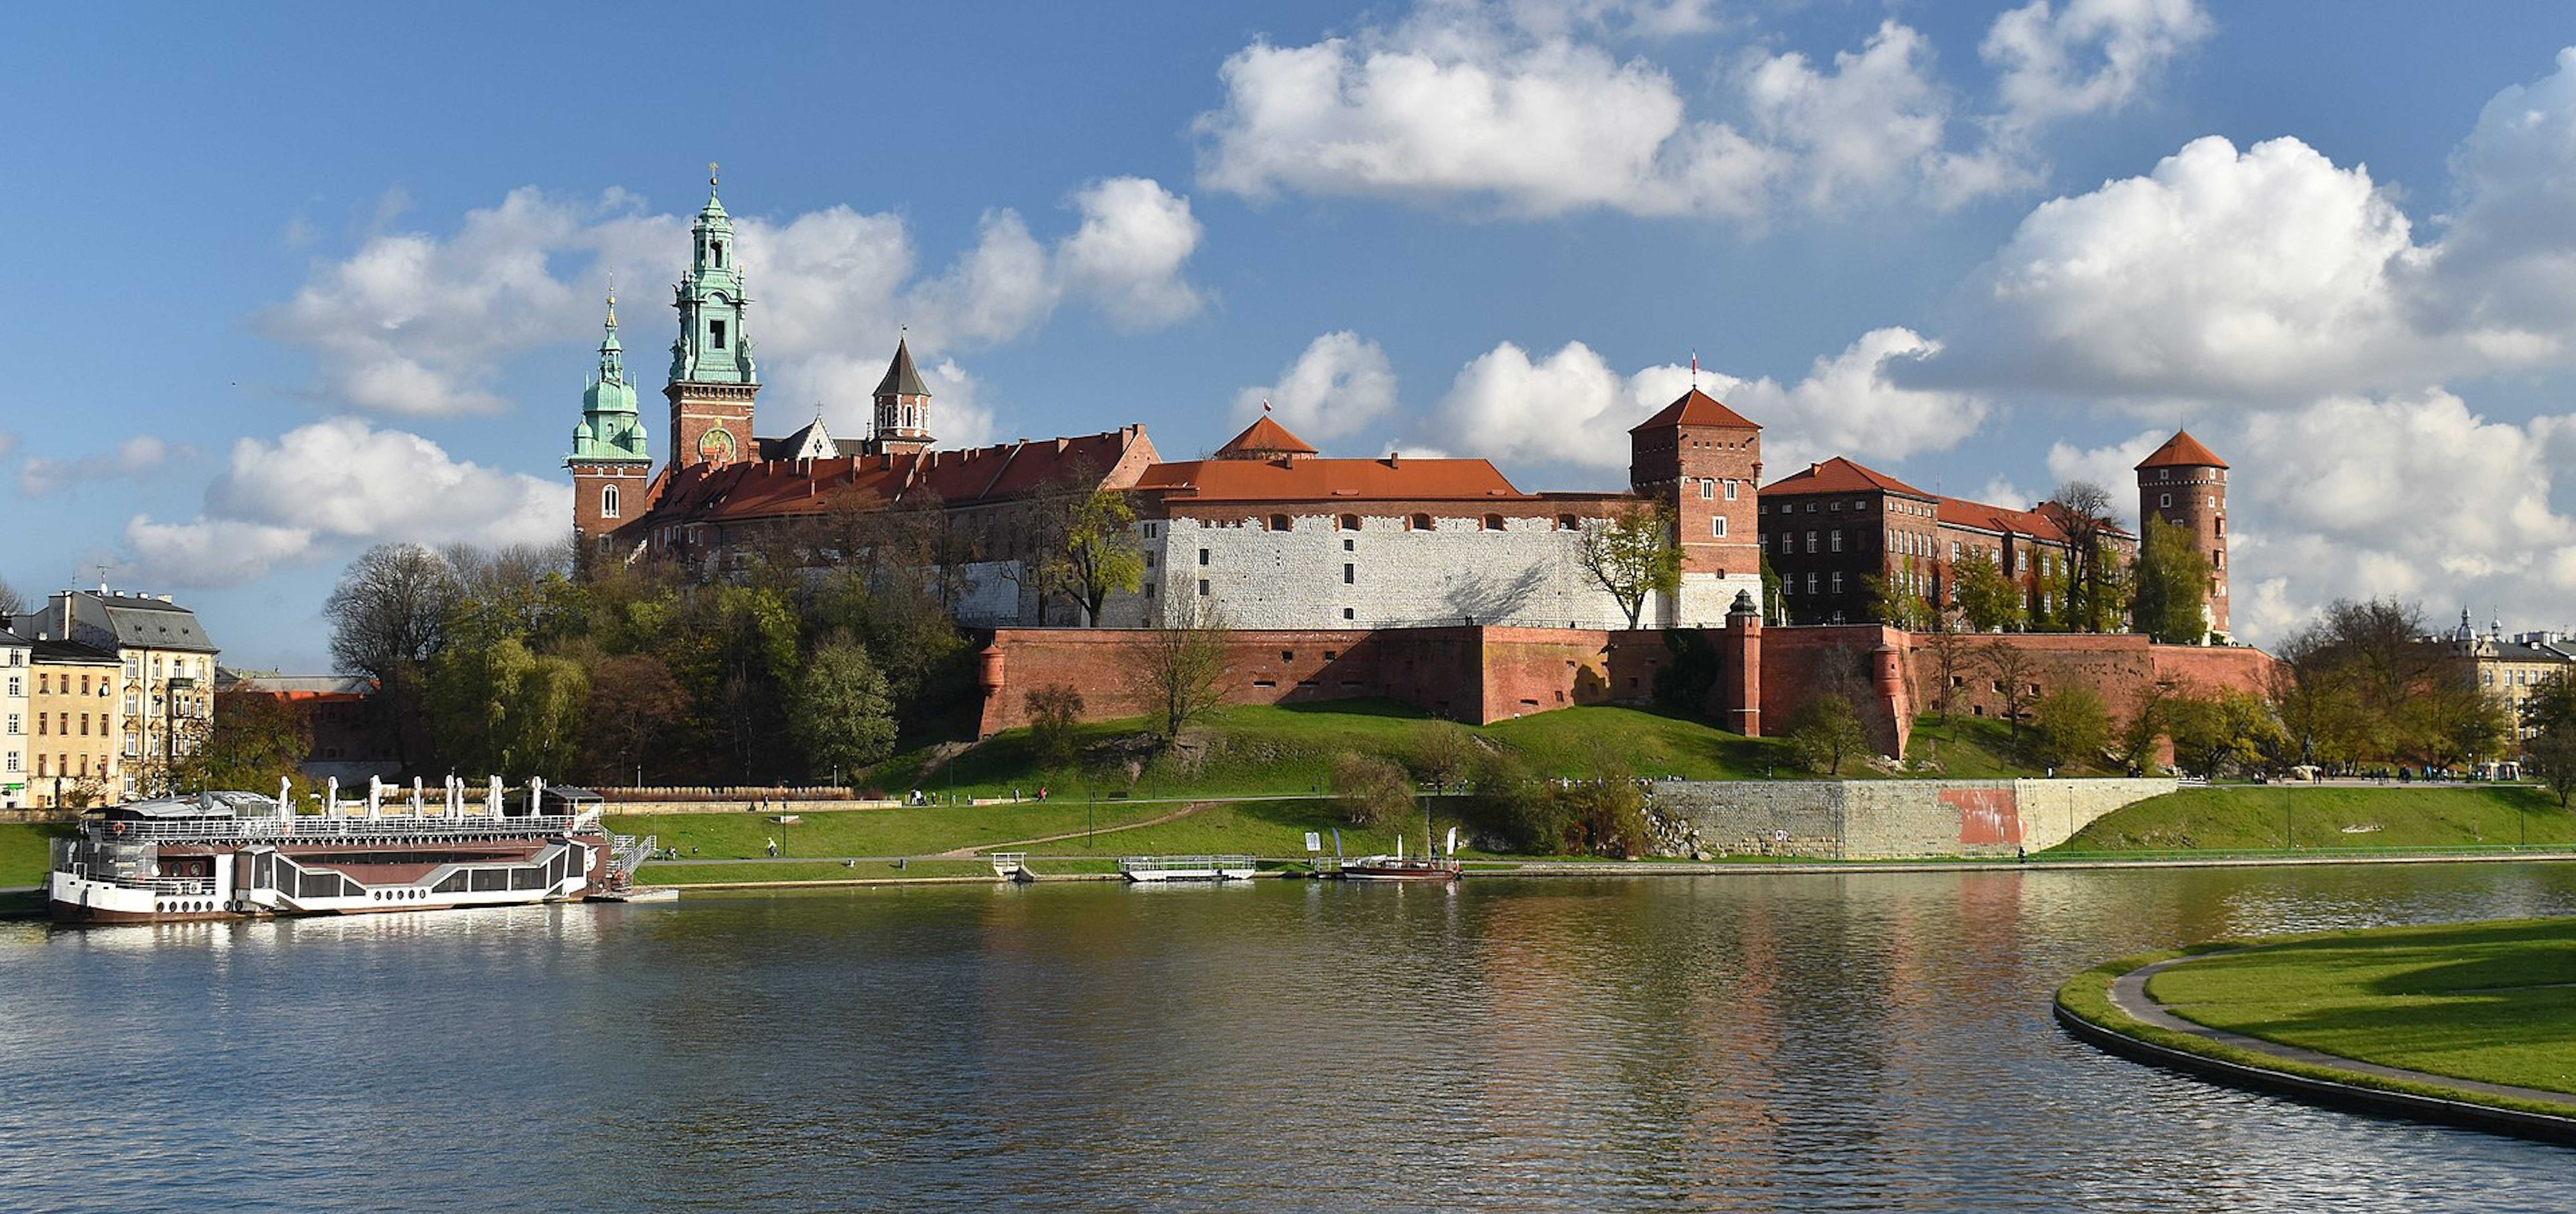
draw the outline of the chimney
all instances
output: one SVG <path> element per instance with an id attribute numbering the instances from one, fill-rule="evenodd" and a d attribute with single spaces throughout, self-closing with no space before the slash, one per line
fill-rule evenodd
<path id="1" fill-rule="evenodd" d="M 1385 458 L 1386 463 L 1390 468 L 1399 467 L 1400 453 L 1396 451 L 1391 450 Z"/>

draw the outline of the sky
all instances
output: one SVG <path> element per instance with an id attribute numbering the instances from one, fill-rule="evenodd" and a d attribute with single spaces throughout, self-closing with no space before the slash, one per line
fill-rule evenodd
<path id="1" fill-rule="evenodd" d="M 1203 455 L 1271 400 L 1280 420 L 1333 455 L 1482 455 L 1534 491 L 1623 486 L 1626 427 L 1699 381 L 1763 426 L 1771 477 L 1841 454 L 1944 493 L 2026 505 L 2072 477 L 2101 481 L 2134 510 L 2130 465 L 2181 424 L 2231 461 L 2233 612 L 2242 638 L 2274 641 L 2333 598 L 2390 595 L 2519 630 L 2576 626 L 2576 13 L 2562 4 L 2057 0 L 1982 5 L 1823 0 L 1432 1 L 1415 4 L 360 6 L 54 6 L 15 15 L 8 102 L 6 221 L 21 287 L 9 405 L 0 409 L 0 577 L 29 595 L 102 582 L 195 605 L 231 666 L 317 672 L 328 667 L 322 604 L 343 565 L 373 542 L 544 542 L 568 529 L 567 451 L 610 280 L 651 421 L 673 326 L 669 295 L 714 161 L 749 276 L 765 435 L 814 418 L 853 438 L 901 327 L 908 326 L 948 447 L 1145 425 L 1167 459 Z"/>

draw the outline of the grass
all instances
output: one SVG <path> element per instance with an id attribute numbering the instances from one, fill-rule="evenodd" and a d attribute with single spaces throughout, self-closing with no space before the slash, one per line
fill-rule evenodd
<path id="1" fill-rule="evenodd" d="M 1909 738 L 1907 758 L 1909 766 L 1937 759 L 1939 772 L 1907 772 L 1910 777 L 1948 779 L 2009 779 L 2044 775 L 2046 770 L 2016 756 L 2033 740 L 2033 731 L 2025 726 L 2016 737 L 2009 723 L 1997 718 L 1953 715 L 1946 719 L 1927 716 L 1919 718 Z M 2121 774 L 2093 766 L 2075 764 L 2057 769 L 2057 775 L 2070 777 Z"/>
<path id="2" fill-rule="evenodd" d="M 0 887 L 37 885 L 44 882 L 50 860 L 50 839 L 72 833 L 69 825 L 0 823 Z"/>
<path id="3" fill-rule="evenodd" d="M 638 882 L 649 885 L 679 885 L 738 882 L 815 882 L 849 880 L 997 879 L 989 862 L 981 859 L 913 859 L 899 869 L 890 861 L 861 861 L 851 867 L 835 861 L 802 861 L 774 863 L 722 865 L 657 862 L 646 865 L 639 873 Z M 1031 864 L 1034 870 L 1045 875 L 1116 871 L 1115 861 L 1053 861 Z"/>
<path id="4" fill-rule="evenodd" d="M 2111 1004 L 2108 990 L 2116 977 L 2157 960 L 2251 946 L 2253 951 L 2201 960 L 2164 971 L 2149 981 L 2150 993 L 2177 1015 L 2215 1028 L 2358 1059 L 2436 1074 L 2555 1091 L 2576 1091 L 2576 992 L 2541 985 L 2576 978 L 2576 920 L 2525 921 L 2348 931 L 2280 941 L 2222 942 L 2107 961 L 2073 977 L 2057 993 L 2058 1006 L 2088 1022 L 2172 1049 L 2264 1069 L 2354 1085 L 2564 1116 L 2566 1107 L 2287 1060 L 2134 1021 Z"/>
<path id="5" fill-rule="evenodd" d="M 2576 843 L 2576 815 L 2560 809 L 2552 796 L 2537 788 L 2507 784 L 2366 787 L 2230 786 L 2185 789 L 2126 806 L 2094 821 L 2052 852 L 2093 852 L 2270 849 L 2289 847 L 2314 850 L 2420 848 L 2533 844 L 2559 846 Z"/>
<path id="6" fill-rule="evenodd" d="M 1042 803 L 810 812 L 795 825 L 781 825 L 755 813 L 610 815 L 606 822 L 617 834 L 658 835 L 660 845 L 700 859 L 765 857 L 767 840 L 776 839 L 782 857 L 914 856 L 1084 830 L 1089 805 L 1079 800 L 1060 798 Z M 1096 806 L 1096 825 L 1107 826 L 1148 820 L 1182 809 L 1183 805 L 1104 802 Z"/>
<path id="7" fill-rule="evenodd" d="M 1125 771 L 1049 774 L 1036 762 L 1027 729 L 1007 730 L 962 753 L 950 767 L 927 771 L 929 750 L 906 752 L 869 773 L 862 782 L 897 794 L 913 788 L 990 797 L 1048 784 L 1061 793 L 1119 790 L 1140 797 L 1218 797 L 1327 791 L 1332 760 L 1346 751 L 1377 755 L 1408 763 L 1417 759 L 1432 718 L 1408 705 L 1386 700 L 1351 700 L 1309 705 L 1241 706 L 1219 710 L 1190 731 L 1186 744 L 1144 765 L 1131 786 Z M 1466 730 L 1490 748 L 1512 751 L 1543 776 L 1587 776 L 1605 761 L 1638 775 L 1705 780 L 1808 778 L 1777 738 L 1745 738 L 1693 719 L 1633 707 L 1598 705 L 1555 710 Z M 2008 757 L 2000 722 L 1960 721 L 1960 740 L 1938 740 L 1952 777 L 2038 775 Z M 1078 725 L 1077 736 L 1086 751 L 1146 732 L 1142 718 Z M 1845 764 L 1845 778 L 1870 778 L 1879 774 L 1858 760 Z"/>

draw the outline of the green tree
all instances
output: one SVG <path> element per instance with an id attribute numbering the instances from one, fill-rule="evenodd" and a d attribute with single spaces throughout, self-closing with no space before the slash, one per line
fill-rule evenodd
<path id="1" fill-rule="evenodd" d="M 1379 756 L 1346 751 L 1336 757 L 1330 771 L 1336 811 L 1345 822 L 1355 826 L 1402 831 L 1411 820 L 1415 805 L 1413 787 L 1403 766 Z"/>
<path id="2" fill-rule="evenodd" d="M 1821 775 L 1838 776 L 1847 757 L 1868 752 L 1872 742 L 1868 731 L 1848 698 L 1838 694 L 1819 694 L 1812 699 L 1792 719 L 1784 740 L 1798 762 Z"/>
<path id="3" fill-rule="evenodd" d="M 572 659 L 534 654 L 514 636 L 484 647 L 451 646 L 436 658 L 428 679 L 429 712 L 444 754 L 457 772 L 498 775 L 514 780 L 532 775 L 563 780 L 579 753 L 580 727 L 589 707 L 588 674 Z"/>
<path id="4" fill-rule="evenodd" d="M 809 774 L 835 770 L 845 776 L 889 756 L 898 734 L 885 678 L 861 644 L 840 638 L 815 648 L 797 678 L 788 710 L 788 724 Z"/>
<path id="5" fill-rule="evenodd" d="M 1072 767 L 1079 756 L 1076 726 L 1086 705 L 1079 691 L 1066 684 L 1052 683 L 1026 693 L 1025 706 L 1030 722 L 1032 752 L 1046 770 L 1059 771 Z"/>
<path id="6" fill-rule="evenodd" d="M 590 667 L 590 693 L 583 730 L 584 766 L 592 779 L 611 784 L 643 779 L 646 772 L 673 773 L 670 745 L 691 710 L 687 696 L 662 660 L 649 654 L 625 654 L 597 659 Z"/>
<path id="7" fill-rule="evenodd" d="M 2569 807 L 2572 794 L 2576 794 L 2576 673 L 2562 668 L 2549 676 L 2527 696 L 2523 706 L 2523 725 L 2533 733 L 2526 743 L 2527 754 L 2557 798 L 2562 809 Z"/>
<path id="8" fill-rule="evenodd" d="M 1548 815 L 1561 831 L 1557 851 L 1633 860 L 1645 854 L 1650 842 L 1650 833 L 1644 812 L 1645 798 L 1635 780 L 1617 771 L 1559 785 L 1544 794 L 1555 803 Z"/>
<path id="9" fill-rule="evenodd" d="M 2134 578 L 2132 609 L 2137 629 L 2168 645 L 2205 643 L 2210 631 L 2204 604 L 2213 580 L 2208 556 L 2199 549 L 2195 532 L 2157 517 L 2147 518 Z"/>
<path id="10" fill-rule="evenodd" d="M 1919 595 L 1899 588 L 1892 579 L 1875 575 L 1864 575 L 1862 581 L 1874 618 L 1891 626 L 1915 632 L 1927 631 L 1932 625 L 1935 614 L 1931 604 Z"/>
<path id="11" fill-rule="evenodd" d="M 1964 556 L 1953 564 L 1953 595 L 1960 613 L 1974 632 L 1991 632 L 2016 627 L 2024 621 L 2025 593 L 2000 568 L 1988 554 Z"/>
<path id="12" fill-rule="evenodd" d="M 1144 560 L 1134 535 L 1135 517 L 1126 492 L 1100 488 L 1068 503 L 1061 548 L 1043 564 L 1044 589 L 1064 595 L 1082 610 L 1082 623 L 1096 628 L 1105 598 L 1114 591 L 1136 592 L 1143 586 Z"/>
<path id="13" fill-rule="evenodd" d="M 2035 756 L 2052 769 L 2097 762 L 2113 738 L 2113 725 L 2107 709 L 2099 694 L 2086 686 L 2070 685 L 2042 697 L 2035 706 L 2037 743 Z"/>
<path id="14" fill-rule="evenodd" d="M 252 693 L 222 695 L 203 744 L 178 759 L 173 785 L 178 790 L 225 789 L 274 792 L 280 780 L 295 778 L 312 749 L 309 722 L 291 703 L 277 696 Z"/>
<path id="15" fill-rule="evenodd" d="M 2165 702 L 2161 710 L 2178 763 L 2185 771 L 2208 779 L 2233 771 L 2255 769 L 2266 754 L 2284 746 L 2285 736 L 2261 699 L 2242 691 L 2224 689 L 2208 695 L 2177 694 Z"/>
<path id="16" fill-rule="evenodd" d="M 1671 512 L 1659 503 L 1626 508 L 1605 519 L 1589 524 L 1581 531 L 1576 562 L 1616 600 L 1632 630 L 1639 627 L 1645 605 L 1651 594 L 1677 592 L 1681 579 L 1681 555 L 1674 539 Z"/>
<path id="17" fill-rule="evenodd" d="M 2429 767 L 2445 769 L 2468 765 L 2500 754 L 2514 731 L 2512 712 L 2504 703 L 2475 684 L 2468 665 L 2446 666 L 2408 696 L 2396 715 L 2406 741 L 2404 753 Z"/>

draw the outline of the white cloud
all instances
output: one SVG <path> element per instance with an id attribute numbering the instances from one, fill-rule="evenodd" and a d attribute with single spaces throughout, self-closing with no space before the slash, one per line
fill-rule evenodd
<path id="1" fill-rule="evenodd" d="M 454 236 L 394 232 L 371 237 L 346 260 L 318 264 L 296 298 L 259 318 L 263 332 L 315 352 L 318 396 L 361 411 L 408 416 L 453 416 L 507 409 L 489 386 L 502 359 L 537 346 L 588 339 L 600 321 L 600 291 L 613 273 L 631 300 L 651 300 L 686 267 L 688 217 L 647 212 L 636 197 L 617 189 L 581 202 L 522 187 L 493 208 L 470 211 Z M 767 374 L 793 377 L 797 361 L 851 356 L 854 343 L 871 349 L 908 322 L 917 355 L 1012 341 L 1046 322 L 1065 295 L 1079 296 L 1128 329 L 1171 323 L 1195 313 L 1203 300 L 1182 274 L 1204 235 L 1186 200 L 1143 178 L 1114 178 L 1087 186 L 1071 199 L 1082 222 L 1050 250 L 1012 210 L 988 212 L 977 244 L 937 277 L 918 278 L 913 239 L 902 217 L 835 206 L 780 220 L 745 214 L 734 218 L 754 310 L 749 328 Z M 647 379 L 659 373 L 666 323 L 629 324 L 630 365 Z"/>
<path id="2" fill-rule="evenodd" d="M 892 347 L 882 352 L 821 355 L 797 361 L 773 380 L 762 409 L 764 431 L 786 433 L 804 424 L 819 403 L 827 430 L 837 438 L 856 439 L 871 433 L 874 390 L 884 375 Z M 930 430 L 941 448 L 962 449 L 989 444 L 999 432 L 993 410 L 983 401 L 982 384 L 954 360 L 942 358 L 918 367 L 931 393 Z"/>
<path id="3" fill-rule="evenodd" d="M 2567 591 L 2576 588 L 2576 522 L 2551 507 L 2555 474 L 2567 465 L 2552 448 L 2576 417 L 2544 417 L 2525 424 L 2489 420 L 2446 391 L 2432 390 L 2393 398 L 2332 397 L 2291 412 L 2251 415 L 2222 452 L 2237 466 L 2229 487 L 2233 581 L 2253 587 L 2257 601 L 2239 629 L 2260 640 L 2299 622 L 2330 598 L 2388 596 L 2423 602 L 2437 615 L 2462 603 L 2534 625 L 2565 626 Z"/>
<path id="4" fill-rule="evenodd" d="M 1903 204 L 1945 209 L 2037 183 L 2041 166 L 2029 146 L 2037 130 L 2061 119 L 2118 108 L 2209 28 L 2192 0 L 2073 0 L 2061 14 L 2041 1 L 1998 19 L 1984 49 L 1998 70 L 2000 113 L 1972 114 L 1934 74 L 1929 40 L 1893 19 L 1822 67 L 1803 53 L 1763 51 L 1760 38 L 1718 59 L 1705 84 L 1680 82 L 1664 64 L 1611 49 L 1615 39 L 1659 43 L 1720 28 L 1710 5 L 1423 2 L 1403 20 L 1298 47 L 1255 40 L 1220 67 L 1224 104 L 1198 117 L 1202 184 L 1263 201 L 1282 192 L 1485 203 L 1505 214 L 1537 218 L 1600 208 L 1642 215 L 1698 215 L 1758 223 L 1792 205 L 1802 213 Z"/>
<path id="5" fill-rule="evenodd" d="M 1783 469 L 1837 454 L 1888 461 L 1952 446 L 1973 434 L 1990 409 L 1986 401 L 1971 394 L 1901 388 L 1889 380 L 1888 370 L 1938 349 L 1906 328 L 1885 328 L 1866 333 L 1838 355 L 1816 358 L 1805 378 L 1789 386 L 1768 377 L 1749 380 L 1703 369 L 1698 384 L 1764 428 L 1764 455 L 1772 469 Z M 1537 362 L 1516 344 L 1503 343 L 1464 367 L 1439 409 L 1434 436 L 1468 436 L 1477 450 L 1501 458 L 1623 470 L 1629 462 L 1628 429 L 1679 397 L 1692 385 L 1686 366 L 1660 365 L 1622 377 L 1584 343 L 1572 342 Z"/>
<path id="6" fill-rule="evenodd" d="M 1246 388 L 1237 394 L 1233 414 L 1245 423 L 1260 415 L 1265 400 L 1273 407 L 1278 422 L 1313 443 L 1356 433 L 1397 405 L 1397 381 L 1389 359 L 1379 345 L 1347 330 L 1323 334 L 1314 339 L 1272 386 Z"/>
<path id="7" fill-rule="evenodd" d="M 279 563 L 320 557 L 375 541 L 472 542 L 492 545 L 551 542 L 566 535 L 571 506 L 568 484 L 454 460 L 429 439 L 343 417 L 302 426 L 271 442 L 246 437 L 236 443 L 226 468 L 208 487 L 202 513 L 186 523 L 161 523 L 137 514 L 126 527 L 126 542 L 143 577 L 180 586 L 228 585 L 255 579 Z"/>
<path id="8" fill-rule="evenodd" d="M 1057 255 L 1061 277 L 1068 291 L 1088 296 L 1119 326 L 1131 330 L 1158 328 L 1194 316 L 1203 306 L 1202 296 L 1183 276 L 1184 268 L 1205 234 L 1187 199 L 1175 195 L 1148 178 L 1118 177 L 1092 183 L 1074 194 L 1074 203 L 1083 216 L 1079 229 L 1061 243 Z"/>
<path id="9" fill-rule="evenodd" d="M 96 480 L 137 476 L 157 470 L 172 460 L 193 456 L 193 450 L 183 445 L 174 445 L 152 435 L 138 435 L 122 441 L 113 451 L 70 460 L 57 460 L 40 456 L 29 456 L 20 470 L 20 490 L 28 496 L 41 496 L 65 487 Z M 0 455 L 6 452 L 6 443 L 0 443 Z"/>
<path id="10" fill-rule="evenodd" d="M 2115 505 L 2132 501 L 2136 482 L 2135 467 L 2172 435 L 2168 430 L 2154 428 L 2117 443 L 2086 449 L 2062 441 L 2052 444 L 2046 460 L 2054 485 L 2080 479 L 2092 482 L 2109 490 Z M 2125 518 L 2131 517 L 2128 507 L 2122 504 L 2117 512 Z"/>
<path id="11" fill-rule="evenodd" d="M 2024 130 L 2065 117 L 2114 110 L 2133 100 L 2167 63 L 2214 32 L 2214 24 L 2194 0 L 2068 0 L 2061 10 L 2046 0 L 2036 0 L 1997 16 L 1980 48 L 1981 57 L 1998 71 L 1997 89 L 2006 126 Z"/>

